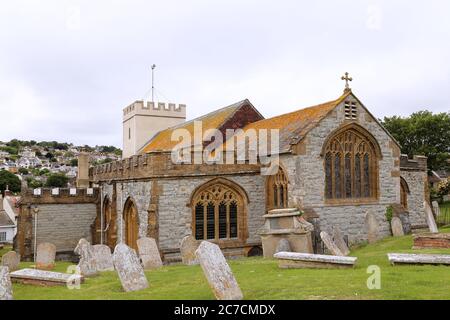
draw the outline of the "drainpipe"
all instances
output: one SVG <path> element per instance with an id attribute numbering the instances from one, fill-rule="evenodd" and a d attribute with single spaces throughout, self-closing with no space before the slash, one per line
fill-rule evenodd
<path id="1" fill-rule="evenodd" d="M 37 206 L 33 205 L 34 206 L 30 206 L 30 211 L 31 209 L 33 210 L 34 218 L 34 263 L 36 263 L 37 249 L 37 234 L 38 216 L 39 209 Z"/>
<path id="2" fill-rule="evenodd" d="M 101 205 L 101 209 L 100 211 L 101 215 L 100 219 L 101 224 L 100 228 L 101 236 L 101 240 L 100 244 L 104 245 L 103 244 L 103 219 L 104 221 L 103 216 L 103 185 L 100 189 Z"/>

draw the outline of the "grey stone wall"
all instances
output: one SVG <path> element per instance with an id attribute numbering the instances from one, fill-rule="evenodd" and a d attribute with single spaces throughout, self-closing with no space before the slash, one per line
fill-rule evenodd
<path id="1" fill-rule="evenodd" d="M 44 205 L 39 205 L 38 221 L 37 226 L 37 243 L 48 242 L 52 243 L 56 246 L 57 252 L 70 251 L 74 250 L 80 238 L 85 238 L 91 242 L 91 228 L 96 216 L 96 204 L 46 204 Z M 33 239 L 33 249 L 34 247 L 34 237 Z M 33 230 L 34 228 L 34 220 L 33 222 Z"/>
<path id="2" fill-rule="evenodd" d="M 191 234 L 192 210 L 188 205 L 192 194 L 197 188 L 215 177 L 191 177 L 193 178 L 165 179 L 158 180 L 158 184 L 162 191 L 159 197 L 158 209 L 159 215 L 159 241 L 160 249 L 177 249 L 184 236 Z M 258 229 L 263 225 L 264 221 L 262 217 L 265 213 L 265 178 L 260 176 L 250 175 L 223 177 L 234 182 L 243 188 L 249 197 L 248 210 L 248 219 L 249 243 L 260 242 L 260 238 L 257 234 Z M 132 197 L 136 203 L 139 215 L 139 237 L 146 236 L 148 218 L 148 214 L 147 210 L 150 202 L 151 188 L 151 181 L 130 181 L 128 182 L 123 182 L 123 192 L 121 192 L 121 183 L 117 183 L 118 229 L 118 239 L 122 239 L 124 223 L 121 224 L 122 214 L 123 208 L 128 197 Z M 112 186 L 105 184 L 102 186 L 104 195 L 108 195 L 112 200 Z M 122 224 L 122 232 L 120 227 Z"/>
<path id="3" fill-rule="evenodd" d="M 425 198 L 425 192 L 427 180 L 427 173 L 423 171 L 409 171 L 401 170 L 401 177 L 405 180 L 408 185 L 410 193 L 407 195 L 408 207 L 409 216 L 412 227 L 416 227 L 426 225 L 425 213 L 425 209 L 423 205 Z"/>
<path id="4" fill-rule="evenodd" d="M 327 138 L 331 133 L 350 120 L 345 120 L 344 109 L 343 102 L 316 127 L 310 131 L 306 137 L 306 151 L 304 155 L 283 155 L 280 160 L 287 170 L 289 177 L 289 201 L 291 206 L 309 207 L 314 209 L 320 215 L 319 222 L 320 227 L 323 231 L 334 225 L 339 226 L 343 233 L 349 236 L 349 240 L 353 243 L 368 240 L 364 224 L 364 219 L 368 209 L 372 209 L 376 215 L 380 225 L 380 234 L 387 237 L 390 233 L 389 226 L 385 217 L 385 212 L 388 205 L 400 202 L 400 177 L 392 177 L 392 172 L 400 170 L 397 156 L 391 147 L 392 139 L 383 129 L 362 107 L 358 106 L 358 118 L 355 122 L 363 127 L 375 137 L 381 147 L 382 158 L 379 162 L 379 189 L 380 193 L 379 200 L 375 203 L 356 205 L 343 205 L 335 206 L 326 204 L 324 200 L 325 183 L 324 160 L 320 154 Z"/>

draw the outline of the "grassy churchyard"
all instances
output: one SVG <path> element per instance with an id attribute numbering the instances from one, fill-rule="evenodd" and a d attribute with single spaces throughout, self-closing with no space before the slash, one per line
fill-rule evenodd
<path id="1" fill-rule="evenodd" d="M 410 235 L 398 238 L 388 238 L 373 244 L 354 249 L 350 254 L 359 258 L 355 269 L 339 270 L 279 269 L 276 261 L 259 258 L 246 258 L 228 261 L 243 292 L 246 299 L 357 299 L 450 299 L 450 267 L 442 266 L 390 266 L 386 253 L 417 253 L 417 250 L 411 250 L 412 238 Z M 142 299 L 215 299 L 199 266 L 186 266 L 180 265 L 164 266 L 161 270 L 145 272 L 150 284 L 150 288 L 139 292 L 125 293 L 115 272 L 107 272 L 93 278 L 88 278 L 80 289 L 69 289 L 65 287 L 40 287 L 29 285 L 13 284 L 14 299 Z M 375 264 L 381 268 L 381 289 L 368 290 L 366 282 L 368 278 L 367 267 Z M 433 253 L 450 254 L 450 248 L 440 250 L 420 250 L 420 253 Z M 70 263 L 58 263 L 55 271 L 65 272 Z M 29 267 L 32 263 L 21 263 L 21 267 Z M 450 227 L 440 231 L 450 233 Z"/>

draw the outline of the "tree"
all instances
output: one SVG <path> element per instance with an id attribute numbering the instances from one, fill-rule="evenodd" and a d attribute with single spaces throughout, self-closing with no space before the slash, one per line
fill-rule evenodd
<path id="1" fill-rule="evenodd" d="M 10 191 L 16 193 L 21 191 L 21 182 L 19 178 L 15 175 L 8 171 L 4 170 L 0 170 L 0 190 L 4 195 L 4 191 L 5 191 L 7 186 L 8 186 Z"/>
<path id="2" fill-rule="evenodd" d="M 37 180 L 30 177 L 26 179 L 28 186 L 28 187 L 33 189 L 40 188 L 43 186 L 42 182 Z"/>
<path id="3" fill-rule="evenodd" d="M 21 175 L 28 175 L 29 173 L 28 169 L 24 168 L 19 168 L 18 171 Z"/>
<path id="4" fill-rule="evenodd" d="M 410 157 L 417 155 L 423 155 L 428 157 L 428 166 L 429 170 L 437 170 L 441 169 L 446 170 L 450 170 L 450 163 L 448 162 L 450 158 L 450 113 L 444 113 L 434 114 L 429 111 L 419 111 L 406 118 L 396 116 L 390 117 L 385 117 L 382 122 L 385 127 L 394 137 L 400 144 L 402 148 L 402 153 L 406 154 Z"/>
<path id="5" fill-rule="evenodd" d="M 74 158 L 75 159 L 71 159 L 70 162 L 70 166 L 75 167 L 79 166 L 78 165 L 78 159 Z"/>
<path id="6" fill-rule="evenodd" d="M 64 174 L 63 174 L 60 173 L 50 174 L 47 180 L 45 185 L 46 187 L 61 188 L 67 187 L 67 184 L 69 180 L 69 178 Z"/>

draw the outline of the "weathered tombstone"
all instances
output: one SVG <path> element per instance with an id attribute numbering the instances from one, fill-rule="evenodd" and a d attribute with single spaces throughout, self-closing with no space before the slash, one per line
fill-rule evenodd
<path id="1" fill-rule="evenodd" d="M 56 247 L 54 244 L 50 243 L 42 243 L 37 246 L 36 261 L 36 267 L 37 269 L 46 270 L 51 270 L 54 268 L 55 264 L 56 251 Z"/>
<path id="2" fill-rule="evenodd" d="M 368 240 L 369 243 L 373 243 L 377 241 L 378 238 L 379 226 L 378 222 L 375 215 L 372 210 L 369 210 L 366 215 L 365 220 L 365 227 L 367 232 Z"/>
<path id="3" fill-rule="evenodd" d="M 339 256 L 344 256 L 344 255 L 337 246 L 327 232 L 323 231 L 320 234 L 320 236 L 325 245 L 332 255 Z"/>
<path id="4" fill-rule="evenodd" d="M 149 270 L 159 268 L 163 266 L 161 258 L 155 239 L 146 237 L 144 237 L 137 240 L 137 244 L 140 258 L 141 258 L 142 264 L 145 270 Z"/>
<path id="5" fill-rule="evenodd" d="M 85 239 L 80 239 L 76 248 L 75 248 L 74 252 L 80 256 L 80 259 L 78 265 L 79 270 L 81 275 L 87 277 L 96 275 L 97 273 L 96 261 L 95 261 L 93 249 L 90 243 Z"/>
<path id="6" fill-rule="evenodd" d="M 10 277 L 12 282 L 20 283 L 29 285 L 46 286 L 44 287 L 53 286 L 61 286 L 81 284 L 84 280 L 84 277 L 78 274 L 62 273 L 42 270 L 32 269 L 27 268 L 19 270 L 10 273 Z"/>
<path id="7" fill-rule="evenodd" d="M 343 236 L 340 230 L 337 226 L 335 226 L 332 228 L 333 234 L 333 238 L 334 242 L 343 254 L 344 256 L 348 256 L 350 253 L 350 251 L 346 242 L 345 241 Z"/>
<path id="8" fill-rule="evenodd" d="M 116 245 L 113 256 L 114 266 L 117 271 L 120 280 L 123 288 L 127 292 L 141 290 L 148 288 L 149 286 L 147 279 L 145 275 L 144 270 L 135 251 L 123 243 Z"/>
<path id="9" fill-rule="evenodd" d="M 408 254 L 388 253 L 388 258 L 389 262 L 393 265 L 401 264 L 434 265 L 445 265 L 450 266 L 450 255 L 430 254 Z"/>
<path id="10" fill-rule="evenodd" d="M 97 244 L 97 245 L 92 246 L 94 257 L 95 263 L 97 270 L 101 272 L 106 271 L 114 271 L 114 267 L 112 255 L 110 248 L 106 245 Z"/>
<path id="11" fill-rule="evenodd" d="M 436 217 L 439 217 L 440 215 L 440 207 L 438 202 L 437 201 L 433 201 L 432 204 L 433 209 L 436 215 Z"/>
<path id="12" fill-rule="evenodd" d="M 9 270 L 7 266 L 0 266 L 0 300 L 13 300 L 12 288 L 11 281 L 9 275 Z"/>
<path id="13" fill-rule="evenodd" d="M 305 268 L 310 269 L 332 269 L 353 268 L 357 261 L 357 257 L 348 257 L 327 255 L 323 255 L 303 253 L 294 253 L 282 252 L 274 255 L 274 256 L 279 262 L 279 267 L 285 269 L 301 269 Z"/>
<path id="14" fill-rule="evenodd" d="M 289 241 L 287 239 L 283 238 L 284 239 L 280 239 L 278 243 L 276 248 L 275 253 L 284 252 L 291 252 L 292 250 Z"/>
<path id="15" fill-rule="evenodd" d="M 404 236 L 403 226 L 401 221 L 400 218 L 396 217 L 393 217 L 391 221 L 391 225 L 392 233 L 394 237 Z"/>
<path id="16" fill-rule="evenodd" d="M 8 267 L 10 272 L 17 270 L 19 266 L 20 260 L 20 255 L 18 254 L 14 251 L 11 251 L 3 255 L 1 262 L 1 265 L 4 266 Z"/>
<path id="17" fill-rule="evenodd" d="M 196 251 L 196 254 L 205 276 L 217 300 L 239 300 L 243 299 L 243 294 L 226 260 L 218 245 L 203 240 Z"/>
<path id="18" fill-rule="evenodd" d="M 195 252 L 198 248 L 199 244 L 192 235 L 188 235 L 183 238 L 181 242 L 180 248 L 181 256 L 183 264 L 188 265 L 195 265 L 199 263 L 196 257 Z"/>
<path id="19" fill-rule="evenodd" d="M 427 224 L 431 233 L 438 233 L 439 231 L 436 224 L 432 210 L 430 206 L 427 201 L 424 201 L 424 205 L 426 213 L 426 218 Z"/>

